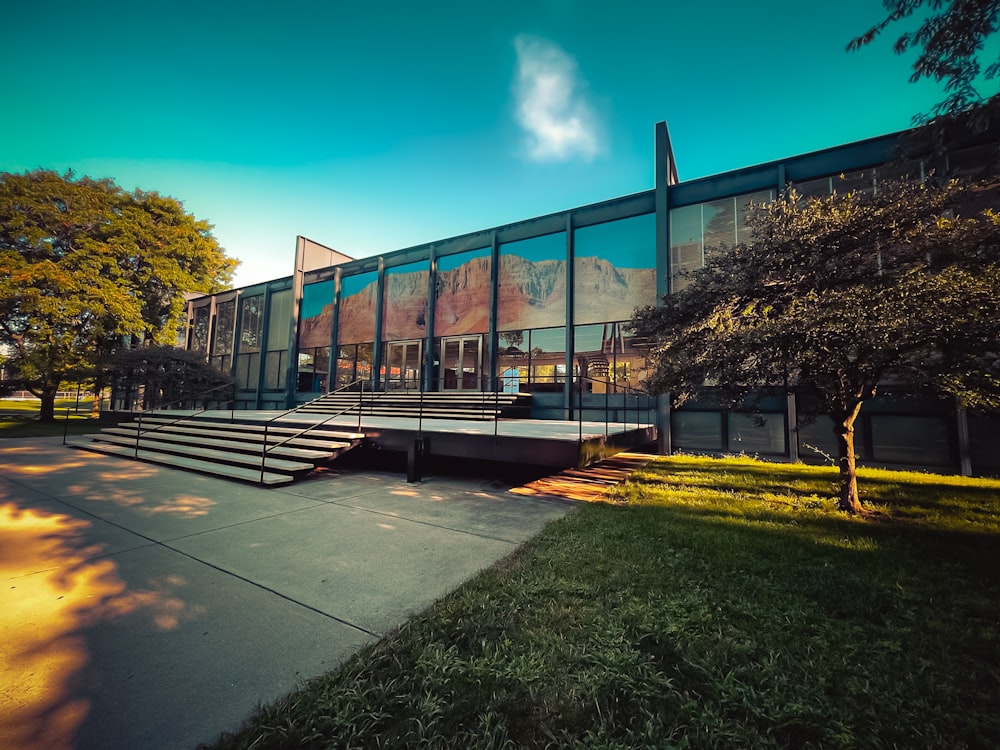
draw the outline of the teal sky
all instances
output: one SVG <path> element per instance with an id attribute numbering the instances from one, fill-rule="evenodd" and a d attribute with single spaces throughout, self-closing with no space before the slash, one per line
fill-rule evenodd
<path id="1" fill-rule="evenodd" d="M 529 2 L 298 2 L 291 5 L 180 0 L 169 4 L 55 0 L 48 3 L 11 2 L 4 11 L 4 43 L 0 48 L 0 172 L 43 167 L 114 179 L 124 187 L 158 191 L 182 199 L 188 211 L 210 222 L 228 254 L 243 261 L 235 282 L 244 285 L 290 274 L 298 233 L 358 258 L 652 188 L 654 122 L 667 120 L 682 179 L 690 179 L 902 129 L 942 96 L 936 85 L 908 83 L 908 59 L 893 55 L 889 37 L 858 53 L 845 53 L 846 43 L 882 16 L 879 0 L 736 2 L 537 0 Z"/>

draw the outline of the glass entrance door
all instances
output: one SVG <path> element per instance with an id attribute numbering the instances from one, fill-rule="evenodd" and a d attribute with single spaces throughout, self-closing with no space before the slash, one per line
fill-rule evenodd
<path id="1" fill-rule="evenodd" d="M 387 342 L 384 372 L 384 382 L 386 390 L 397 389 L 420 389 L 421 358 L 422 340 L 409 340 L 411 341 Z"/>
<path id="2" fill-rule="evenodd" d="M 481 390 L 481 380 L 482 336 L 463 336 L 443 338 L 441 344 L 440 373 L 439 372 L 441 390 L 447 391 L 458 390 Z"/>

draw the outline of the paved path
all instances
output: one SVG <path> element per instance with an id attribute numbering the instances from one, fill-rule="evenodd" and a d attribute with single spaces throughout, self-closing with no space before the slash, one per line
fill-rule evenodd
<path id="1" fill-rule="evenodd" d="M 401 475 L 347 471 L 274 491 L 67 448 L 56 439 L 0 440 L 0 746 L 6 750 L 186 749 L 236 727 L 258 703 L 271 701 L 311 676 L 322 673 L 508 553 L 573 506 L 565 501 L 514 496 L 498 481 L 431 477 L 411 486 Z"/>

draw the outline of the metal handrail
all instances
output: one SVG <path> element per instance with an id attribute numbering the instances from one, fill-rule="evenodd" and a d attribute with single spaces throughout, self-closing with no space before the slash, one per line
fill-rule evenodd
<path id="1" fill-rule="evenodd" d="M 171 401 L 150 410 L 150 414 L 167 409 L 173 405 L 189 401 L 195 402 L 216 391 L 235 387 L 232 383 L 218 386 L 191 397 Z M 146 434 L 152 433 L 164 428 L 174 425 L 186 419 L 190 419 L 211 410 L 206 407 L 191 414 L 185 415 L 147 430 Z M 140 446 L 140 440 L 143 433 L 142 422 L 145 410 L 130 409 L 129 413 L 133 416 L 138 413 L 138 424 L 136 432 L 136 440 L 134 457 L 137 457 Z M 233 398 L 229 399 L 231 415 L 231 421 L 234 421 L 235 403 L 235 393 Z"/>
<path id="2" fill-rule="evenodd" d="M 628 427 L 628 396 L 636 396 L 636 429 L 640 427 L 640 408 L 638 404 L 638 396 L 652 397 L 650 393 L 626 384 L 614 384 L 616 391 L 621 391 L 622 395 L 626 397 L 624 404 L 625 415 L 623 424 Z M 583 399 L 583 389 L 575 389 L 578 394 L 577 414 L 578 418 L 578 440 L 582 445 Z M 586 382 L 597 383 L 607 386 L 612 385 L 610 381 L 582 375 L 575 375 L 571 384 Z M 605 437 L 609 435 L 610 389 L 605 389 Z M 647 405 L 646 412 L 650 411 L 652 407 Z"/>
<path id="3" fill-rule="evenodd" d="M 262 446 L 259 483 L 263 485 L 263 476 L 265 472 L 267 453 L 293 440 L 298 438 L 312 430 L 324 425 L 335 419 L 348 413 L 356 407 L 353 405 L 336 413 L 317 423 L 313 423 L 269 447 L 267 439 L 270 425 L 274 422 L 301 410 L 309 405 L 330 395 L 346 391 L 356 385 L 360 385 L 358 405 L 358 431 L 361 431 L 361 421 L 363 406 L 364 384 L 375 381 L 367 379 L 358 379 L 348 384 L 317 398 L 280 413 L 265 422 Z M 377 391 L 373 388 L 368 392 L 373 394 L 372 402 L 374 399 L 374 393 L 379 393 L 383 397 L 387 391 Z"/>

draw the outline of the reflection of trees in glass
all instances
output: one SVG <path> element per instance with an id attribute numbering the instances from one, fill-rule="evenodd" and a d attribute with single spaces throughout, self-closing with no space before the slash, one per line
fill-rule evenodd
<path id="1" fill-rule="evenodd" d="M 261 313 L 262 295 L 251 296 L 241 299 L 241 324 L 240 353 L 255 352 L 260 351 L 260 338 L 262 330 L 262 317 Z"/>
<path id="2" fill-rule="evenodd" d="M 219 356 L 231 355 L 232 351 L 234 335 L 235 311 L 236 304 L 234 299 L 217 305 L 216 337 L 212 355 Z"/>
<path id="3" fill-rule="evenodd" d="M 671 289 L 677 292 L 688 285 L 687 275 L 703 267 L 706 258 L 716 253 L 753 240 L 747 221 L 751 205 L 769 202 L 772 198 L 772 191 L 767 190 L 675 209 L 671 211 Z"/>
<path id="4" fill-rule="evenodd" d="M 192 343 L 191 350 L 207 354 L 208 346 L 209 324 L 209 318 L 210 310 L 208 306 L 204 306 L 196 309 L 194 312 L 194 321 L 192 333 Z"/>
<path id="5" fill-rule="evenodd" d="M 508 331 L 499 333 L 499 344 L 501 353 L 521 353 L 509 351 L 515 349 L 519 350 L 524 341 L 524 330 L 516 330 L 514 331 Z"/>

